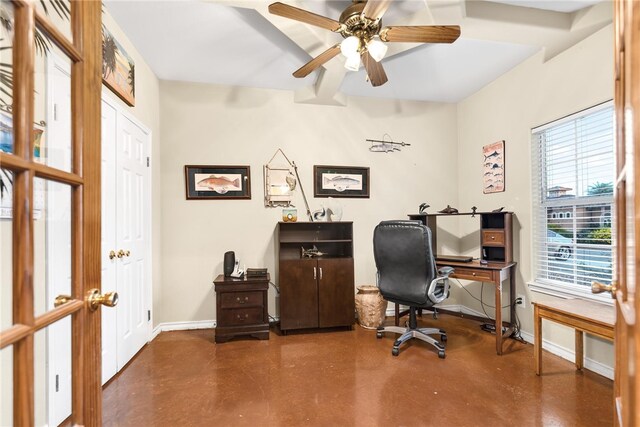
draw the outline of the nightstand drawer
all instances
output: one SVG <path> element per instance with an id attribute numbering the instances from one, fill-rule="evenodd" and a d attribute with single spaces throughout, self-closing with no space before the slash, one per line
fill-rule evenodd
<path id="1" fill-rule="evenodd" d="M 221 298 L 220 304 L 222 309 L 249 307 L 263 307 L 263 292 L 259 291 L 253 292 L 231 292 L 219 294 L 218 297 Z"/>
<path id="2" fill-rule="evenodd" d="M 505 246 L 505 236 L 504 231 L 492 231 L 482 230 L 482 244 L 485 246 Z"/>
<path id="3" fill-rule="evenodd" d="M 468 269 L 456 266 L 454 269 L 453 277 L 460 279 L 478 281 L 493 282 L 493 276 L 491 271 L 480 271 L 476 269 Z"/>
<path id="4" fill-rule="evenodd" d="M 218 315 L 218 325 L 225 326 L 252 325 L 259 324 L 264 322 L 263 315 L 263 307 L 254 307 L 252 308 L 226 309 L 221 311 Z"/>

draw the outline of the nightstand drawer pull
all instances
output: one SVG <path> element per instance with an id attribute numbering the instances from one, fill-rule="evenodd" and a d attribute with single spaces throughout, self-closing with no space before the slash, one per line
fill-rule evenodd
<path id="1" fill-rule="evenodd" d="M 249 318 L 249 314 L 247 313 L 245 313 L 243 317 L 240 313 L 239 315 L 238 313 L 237 318 L 239 320 L 247 320 Z"/>
<path id="2" fill-rule="evenodd" d="M 217 295 L 220 300 L 220 309 L 247 307 L 262 307 L 264 304 L 263 292 L 259 291 L 247 291 L 245 292 L 227 292 Z"/>

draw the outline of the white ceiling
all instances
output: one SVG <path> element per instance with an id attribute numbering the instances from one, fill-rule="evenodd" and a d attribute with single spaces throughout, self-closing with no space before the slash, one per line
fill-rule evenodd
<path id="1" fill-rule="evenodd" d="M 445 102 L 456 102 L 470 95 L 537 52 L 543 51 L 546 58 L 552 57 L 609 24 L 612 18 L 612 4 L 606 0 L 542 1 L 534 0 L 502 0 L 494 2 L 479 0 L 395 0 L 383 18 L 383 25 L 461 25 L 461 37 L 452 45 L 392 43 L 383 63 L 389 79 L 385 85 L 374 88 L 367 82 L 364 70 L 349 73 L 343 68 L 344 60 L 341 54 L 304 79 L 293 78 L 292 72 L 331 46 L 342 40 L 341 35 L 302 23 L 269 14 L 267 8 L 270 1 L 224 0 L 143 1 L 107 0 L 105 6 L 160 79 L 277 89 L 294 91 L 297 102 L 343 104 L 346 95 Z M 281 0 L 288 4 L 336 19 L 351 1 Z"/>

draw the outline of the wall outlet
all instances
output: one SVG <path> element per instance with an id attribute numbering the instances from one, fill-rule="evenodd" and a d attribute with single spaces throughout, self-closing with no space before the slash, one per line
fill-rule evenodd
<path id="1" fill-rule="evenodd" d="M 515 301 L 516 307 L 524 308 L 528 307 L 526 305 L 526 298 L 524 294 L 518 294 L 516 295 L 516 299 Z"/>

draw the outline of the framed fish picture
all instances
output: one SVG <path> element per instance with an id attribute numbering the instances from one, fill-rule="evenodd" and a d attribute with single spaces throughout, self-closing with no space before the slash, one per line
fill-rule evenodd
<path id="1" fill-rule="evenodd" d="M 314 197 L 333 197 L 356 198 L 369 198 L 370 190 L 370 171 L 368 167 L 338 166 L 314 165 Z"/>
<path id="2" fill-rule="evenodd" d="M 505 191 L 505 140 L 483 146 L 483 193 L 487 194 Z"/>
<path id="3" fill-rule="evenodd" d="M 196 165 L 185 165 L 186 199 L 190 200 L 195 199 L 207 200 L 216 199 L 251 199 L 250 174 L 250 166 L 218 166 Z"/>

